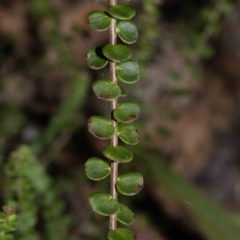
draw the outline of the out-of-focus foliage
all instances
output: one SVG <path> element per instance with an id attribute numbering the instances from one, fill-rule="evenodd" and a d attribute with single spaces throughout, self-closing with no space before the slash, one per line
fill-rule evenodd
<path id="1" fill-rule="evenodd" d="M 15 213 L 15 209 L 11 208 L 13 207 L 4 206 L 3 208 L 3 212 L 0 212 L 0 239 L 5 240 L 9 240 L 14 238 L 12 234 L 10 233 L 16 230 L 17 215 Z"/>
<path id="2" fill-rule="evenodd" d="M 201 78 L 201 73 L 197 66 L 200 60 L 206 60 L 212 58 L 215 54 L 215 49 L 210 45 L 210 40 L 218 35 L 221 30 L 221 18 L 227 15 L 231 10 L 233 6 L 233 2 L 224 0 L 214 1 L 208 6 L 203 7 L 200 11 L 198 17 L 187 31 L 187 44 L 186 51 L 188 54 L 186 61 L 186 63 L 189 67 L 190 74 L 196 78 Z"/>
<path id="3" fill-rule="evenodd" d="M 6 184 L 5 182 L 6 194 L 6 201 L 9 206 L 14 206 L 18 213 L 18 221 L 16 239 L 53 239 L 70 239 L 67 232 L 70 222 L 70 218 L 64 214 L 64 203 L 59 199 L 60 193 L 57 187 L 53 188 L 52 180 L 46 173 L 44 168 L 38 163 L 36 158 L 30 147 L 23 145 L 11 154 L 7 164 L 5 166 L 5 171 L 8 177 Z M 38 221 L 38 217 L 39 213 L 45 224 L 45 230 L 44 234 L 36 231 L 35 227 Z"/>
<path id="4" fill-rule="evenodd" d="M 159 156 L 155 152 L 148 151 L 148 156 L 151 160 L 152 164 L 150 165 L 144 164 L 146 172 L 151 172 L 151 179 L 154 183 L 154 188 L 161 187 L 165 191 L 179 204 L 188 211 L 189 215 L 193 218 L 195 222 L 206 235 L 210 239 L 216 240 L 233 239 L 238 239 L 240 232 L 240 228 L 234 222 L 232 218 L 221 210 L 204 196 L 204 195 L 200 190 L 196 188 L 184 179 L 177 175 L 173 172 L 164 164 L 159 160 Z M 144 152 L 148 150 L 141 150 L 141 155 L 144 156 Z M 143 164 L 143 157 L 141 161 Z"/>
<path id="5" fill-rule="evenodd" d="M 79 124 L 75 118 L 77 112 L 79 108 L 84 101 L 89 85 L 89 84 L 83 73 L 82 75 L 76 76 L 72 79 L 72 88 L 68 95 L 63 101 L 61 105 L 57 114 L 51 118 L 51 122 L 50 120 L 48 127 L 42 132 L 41 141 L 41 143 L 48 146 L 52 144 L 52 143 L 61 132 L 65 129 L 67 129 L 74 130 Z"/>
<path id="6" fill-rule="evenodd" d="M 154 43 L 158 36 L 158 31 L 156 31 L 156 26 L 161 16 L 161 13 L 158 8 L 159 6 L 162 2 L 161 0 L 158 0 L 154 1 L 143 1 L 143 11 L 140 16 L 139 19 L 139 26 L 141 26 L 142 34 L 145 37 L 140 37 L 139 42 L 139 48 L 137 52 L 137 59 L 138 57 L 140 64 L 141 62 L 141 70 L 143 74 L 147 74 L 147 70 L 146 69 L 148 64 L 153 58 L 154 47 Z"/>

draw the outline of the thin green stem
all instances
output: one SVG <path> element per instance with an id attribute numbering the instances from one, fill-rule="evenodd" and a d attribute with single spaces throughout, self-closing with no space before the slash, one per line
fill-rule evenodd
<path id="1" fill-rule="evenodd" d="M 115 187 L 118 175 L 118 163 L 116 162 L 112 162 L 111 165 L 111 195 L 113 199 L 117 199 L 117 192 Z M 116 19 L 112 18 L 109 37 L 110 44 L 115 45 L 117 42 L 116 23 Z M 110 77 L 113 83 L 117 85 L 116 68 L 116 62 L 111 62 L 110 60 Z M 118 146 L 118 134 L 117 136 L 118 123 L 112 119 L 112 123 L 115 129 L 115 133 L 111 140 L 111 145 L 115 147 Z M 116 214 L 110 216 L 110 220 L 109 227 L 111 230 L 115 230 L 117 227 L 117 223 Z M 111 111 L 113 111 L 117 106 L 117 99 L 112 101 L 111 106 Z M 110 6 L 113 6 L 117 4 L 117 0 L 110 0 Z"/>

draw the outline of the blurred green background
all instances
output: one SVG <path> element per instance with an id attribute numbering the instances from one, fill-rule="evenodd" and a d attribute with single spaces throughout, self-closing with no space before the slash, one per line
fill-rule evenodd
<path id="1" fill-rule="evenodd" d="M 120 173 L 136 170 L 145 176 L 145 188 L 135 197 L 119 197 L 121 202 L 126 204 L 136 213 L 136 222 L 129 228 L 135 232 L 139 240 L 240 240 L 240 234 L 240 106 L 240 1 L 224 0 L 121 0 L 117 2 L 129 4 L 138 11 L 134 20 L 138 27 L 140 34 L 139 42 L 131 46 L 134 59 L 140 63 L 143 78 L 133 86 L 124 86 L 128 93 L 127 98 L 139 102 L 141 106 L 141 118 L 135 123 L 141 135 L 141 143 L 133 147 L 126 146 L 134 153 L 134 161 L 120 166 Z M 96 183 L 87 179 L 84 172 L 84 164 L 89 157 L 96 156 L 102 157 L 102 149 L 110 143 L 94 138 L 87 130 L 87 119 L 94 114 L 110 117 L 110 104 L 96 98 L 91 89 L 93 81 L 109 75 L 108 68 L 94 72 L 87 67 L 85 59 L 88 49 L 108 44 L 108 32 L 97 32 L 89 27 L 87 20 L 88 12 L 99 9 L 108 10 L 108 0 L 0 0 L 0 127 L 0 206 L 8 205 L 16 208 L 18 216 L 18 228 L 14 235 L 16 240 L 106 240 L 108 228 L 108 218 L 93 213 L 88 202 L 88 195 L 97 191 L 109 192 L 109 179 Z"/>

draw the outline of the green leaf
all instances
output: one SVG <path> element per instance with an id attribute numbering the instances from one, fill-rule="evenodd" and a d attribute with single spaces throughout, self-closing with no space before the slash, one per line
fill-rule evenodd
<path id="1" fill-rule="evenodd" d="M 143 187 L 143 177 L 140 173 L 130 172 L 131 173 L 124 174 L 118 177 L 118 179 L 116 185 L 118 191 L 124 195 L 128 195 L 129 196 L 137 194 Z"/>
<path id="2" fill-rule="evenodd" d="M 111 120 L 108 119 L 103 117 L 97 116 L 91 116 L 88 122 L 88 126 L 89 132 L 95 136 L 96 137 L 100 139 L 109 139 L 114 135 L 115 131 L 115 129 L 113 125 L 112 124 Z"/>
<path id="3" fill-rule="evenodd" d="M 123 228 L 119 228 L 115 230 L 110 230 L 108 234 L 108 239 L 111 240 L 135 240 L 137 239 L 133 232 L 130 231 L 130 230 Z"/>
<path id="4" fill-rule="evenodd" d="M 119 204 L 119 209 L 117 213 L 117 220 L 124 224 L 130 225 L 134 223 L 135 219 L 134 219 L 135 217 L 134 213 L 127 207 L 121 204 Z"/>
<path id="5" fill-rule="evenodd" d="M 132 60 L 130 60 L 117 64 L 117 68 L 116 73 L 117 71 L 117 77 L 123 82 L 130 84 L 132 84 L 138 81 L 140 77 L 140 70 L 139 66 L 136 62 Z"/>
<path id="6" fill-rule="evenodd" d="M 136 13 L 135 9 L 134 9 L 131 7 L 127 5 L 123 4 L 117 4 L 117 5 L 110 7 L 109 12 L 114 18 L 124 20 L 129 20 L 134 17 Z"/>
<path id="7" fill-rule="evenodd" d="M 128 144 L 133 145 L 137 144 L 139 141 L 139 135 L 138 131 L 133 125 L 129 124 L 121 123 L 118 127 L 118 135 L 122 141 Z"/>
<path id="8" fill-rule="evenodd" d="M 111 80 L 105 79 L 100 79 L 93 83 L 93 90 L 97 97 L 101 99 L 108 100 L 106 101 L 111 101 L 117 98 L 121 95 L 121 89 L 117 84 L 113 84 Z"/>
<path id="9" fill-rule="evenodd" d="M 17 215 L 15 214 L 11 214 L 13 215 L 8 216 L 7 220 L 10 225 L 15 225 L 17 222 Z"/>
<path id="10" fill-rule="evenodd" d="M 107 146 L 103 151 L 103 155 L 109 159 L 114 161 L 122 163 L 129 162 L 133 159 L 133 156 L 131 152 L 125 148 L 120 146 L 115 147 L 113 146 Z"/>
<path id="11" fill-rule="evenodd" d="M 120 62 L 128 60 L 131 56 L 131 54 L 130 50 L 126 46 L 119 44 L 114 45 L 108 44 L 103 47 L 102 51 L 105 57 L 111 60 L 116 62 Z"/>
<path id="12" fill-rule="evenodd" d="M 138 37 L 138 31 L 136 25 L 131 21 L 125 20 L 121 20 L 117 22 L 116 29 L 118 35 L 121 40 L 126 43 L 131 44 L 135 43 L 137 41 Z"/>
<path id="13" fill-rule="evenodd" d="M 98 47 L 90 50 L 87 55 L 87 63 L 90 68 L 95 69 L 100 69 L 104 67 L 108 64 L 108 59 L 106 59 L 102 52 L 102 48 Z"/>
<path id="14" fill-rule="evenodd" d="M 118 211 L 119 207 L 117 200 L 113 199 L 110 194 L 104 193 L 93 193 L 95 194 L 91 194 L 89 198 L 90 204 L 93 210 L 98 213 L 102 215 L 108 216 L 114 214 Z"/>
<path id="15" fill-rule="evenodd" d="M 89 23 L 91 27 L 99 31 L 103 31 L 107 29 L 108 29 L 111 24 L 111 19 L 106 12 L 101 11 L 97 10 L 96 11 L 92 11 L 88 16 Z"/>
<path id="16" fill-rule="evenodd" d="M 118 104 L 116 109 L 113 111 L 113 115 L 115 119 L 119 122 L 123 122 L 126 123 L 131 122 L 135 120 L 139 117 L 140 108 L 139 105 L 133 102 L 129 101 L 125 102 L 122 102 Z"/>
<path id="17" fill-rule="evenodd" d="M 110 174 L 111 168 L 109 163 L 103 160 L 96 157 L 91 157 L 93 158 L 88 159 L 86 163 L 85 164 L 85 171 L 88 178 L 93 180 L 98 181 L 105 178 Z"/>
<path id="18" fill-rule="evenodd" d="M 121 88 L 121 96 L 123 97 L 127 96 L 127 91 L 126 93 L 125 89 Z"/>

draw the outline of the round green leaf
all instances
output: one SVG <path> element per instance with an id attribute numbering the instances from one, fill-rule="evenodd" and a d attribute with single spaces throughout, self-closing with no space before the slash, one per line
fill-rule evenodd
<path id="1" fill-rule="evenodd" d="M 108 59 L 106 59 L 102 52 L 102 48 L 98 47 L 90 50 L 87 55 L 87 63 L 90 68 L 95 69 L 100 69 L 104 67 L 108 64 Z"/>
<path id="2" fill-rule="evenodd" d="M 143 176 L 139 173 L 132 172 L 119 176 L 116 184 L 117 190 L 124 195 L 128 195 L 129 196 L 137 194 L 143 187 Z"/>
<path id="3" fill-rule="evenodd" d="M 123 4 L 117 4 L 117 5 L 110 7 L 109 12 L 114 18 L 124 20 L 129 20 L 134 17 L 136 13 L 135 9 L 134 9 L 131 7 L 127 5 Z"/>
<path id="4" fill-rule="evenodd" d="M 124 224 L 125 224 L 129 225 L 134 223 L 135 217 L 134 213 L 127 207 L 121 204 L 119 204 L 119 209 L 117 213 L 117 220 Z"/>
<path id="5" fill-rule="evenodd" d="M 88 16 L 89 23 L 91 27 L 99 31 L 103 31 L 107 29 L 108 29 L 111 24 L 111 19 L 105 12 L 97 10 L 98 11 L 92 11 Z"/>
<path id="6" fill-rule="evenodd" d="M 132 44 L 136 42 L 138 38 L 138 31 L 136 26 L 132 21 L 126 20 L 121 20 L 117 22 L 116 30 L 119 37 L 123 42 L 130 44 Z"/>
<path id="7" fill-rule="evenodd" d="M 17 222 L 17 215 L 15 214 L 11 214 L 13 215 L 9 215 L 7 219 L 7 220 L 10 225 L 15 225 Z"/>
<path id="8" fill-rule="evenodd" d="M 109 159 L 114 161 L 122 163 L 126 162 L 130 162 L 133 158 L 133 156 L 131 152 L 125 148 L 120 146 L 115 147 L 113 146 L 107 146 L 103 151 L 103 155 Z"/>
<path id="9" fill-rule="evenodd" d="M 115 129 L 113 125 L 112 124 L 111 120 L 108 119 L 103 117 L 97 116 L 91 116 L 88 122 L 88 126 L 89 132 L 95 136 L 96 137 L 100 139 L 109 139 L 114 135 L 115 131 Z"/>
<path id="10" fill-rule="evenodd" d="M 108 239 L 111 240 L 135 240 L 137 239 L 133 232 L 130 231 L 130 230 L 123 228 L 119 228 L 115 230 L 110 230 L 108 234 Z"/>
<path id="11" fill-rule="evenodd" d="M 118 127 L 118 135 L 122 141 L 128 144 L 133 145 L 137 144 L 139 141 L 139 135 L 138 131 L 133 125 L 124 123 L 120 123 Z"/>
<path id="12" fill-rule="evenodd" d="M 139 66 L 136 62 L 132 60 L 130 60 L 117 64 L 117 77 L 123 82 L 130 84 L 132 84 L 138 81 L 140 77 L 140 70 Z"/>
<path id="13" fill-rule="evenodd" d="M 100 79 L 93 83 L 93 90 L 97 97 L 104 100 L 111 101 L 117 98 L 121 95 L 121 89 L 117 84 L 113 84 L 111 80 L 105 79 Z"/>
<path id="14" fill-rule="evenodd" d="M 105 57 L 111 60 L 116 62 L 120 62 L 128 60 L 131 56 L 131 54 L 130 50 L 126 46 L 119 44 L 114 45 L 108 44 L 103 47 L 102 51 Z"/>
<path id="15" fill-rule="evenodd" d="M 89 179 L 97 181 L 101 180 L 105 178 L 110 174 L 111 168 L 109 163 L 103 160 L 96 157 L 91 157 L 93 158 L 88 159 L 86 163 L 85 164 L 85 170 L 86 174 Z"/>
<path id="16" fill-rule="evenodd" d="M 139 116 L 140 109 L 139 105 L 133 102 L 127 101 L 129 102 L 122 102 L 118 104 L 116 109 L 113 111 L 113 115 L 115 119 L 119 122 L 125 122 L 123 123 L 131 122 L 138 118 Z"/>
<path id="17" fill-rule="evenodd" d="M 113 199 L 110 194 L 104 193 L 95 193 L 90 195 L 89 200 L 91 206 L 94 211 L 102 215 L 108 216 L 114 214 L 118 211 L 119 207 L 117 200 Z"/>

